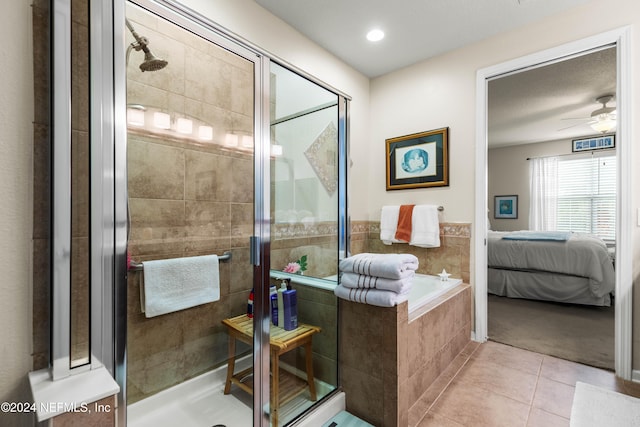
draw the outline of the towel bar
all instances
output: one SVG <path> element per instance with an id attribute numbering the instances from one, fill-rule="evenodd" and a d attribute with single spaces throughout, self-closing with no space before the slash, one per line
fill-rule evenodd
<path id="1" fill-rule="evenodd" d="M 129 271 L 143 271 L 143 263 L 139 263 L 137 262 L 131 261 Z M 218 256 L 218 260 L 221 261 L 226 261 L 230 260 L 232 256 L 232 252 L 230 251 L 225 251 L 222 255 Z"/>

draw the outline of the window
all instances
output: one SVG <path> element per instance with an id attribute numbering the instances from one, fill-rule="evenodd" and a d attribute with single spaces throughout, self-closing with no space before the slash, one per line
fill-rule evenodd
<path id="1" fill-rule="evenodd" d="M 616 215 L 616 159 L 614 155 L 585 158 L 561 159 L 558 163 L 558 180 L 557 221 L 556 226 L 557 230 L 589 233 L 596 235 L 604 240 L 615 241 Z"/>

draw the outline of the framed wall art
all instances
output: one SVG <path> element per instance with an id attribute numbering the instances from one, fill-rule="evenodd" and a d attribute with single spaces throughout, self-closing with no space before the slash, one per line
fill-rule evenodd
<path id="1" fill-rule="evenodd" d="M 615 135 L 605 135 L 603 136 L 597 136 L 578 139 L 572 140 L 572 152 L 592 151 L 593 150 L 615 148 Z"/>
<path id="2" fill-rule="evenodd" d="M 518 219 L 518 195 L 503 195 L 501 196 L 495 196 L 494 213 L 494 218 L 499 219 Z"/>
<path id="3" fill-rule="evenodd" d="M 386 190 L 393 190 L 445 186 L 449 186 L 448 127 L 434 130 L 386 139 Z"/>

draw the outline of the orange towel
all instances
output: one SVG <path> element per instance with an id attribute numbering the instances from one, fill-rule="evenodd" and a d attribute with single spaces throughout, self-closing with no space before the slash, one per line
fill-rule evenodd
<path id="1" fill-rule="evenodd" d="M 401 205 L 399 211 L 398 223 L 395 235 L 395 239 L 407 242 L 411 241 L 412 223 L 412 217 L 413 209 L 415 205 Z"/>

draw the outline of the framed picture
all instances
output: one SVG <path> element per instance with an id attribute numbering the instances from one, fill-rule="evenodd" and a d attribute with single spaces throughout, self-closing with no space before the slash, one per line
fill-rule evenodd
<path id="1" fill-rule="evenodd" d="M 518 195 L 505 195 L 503 196 L 495 196 L 494 214 L 494 218 L 499 219 L 518 219 Z"/>
<path id="2" fill-rule="evenodd" d="M 572 140 L 572 152 L 590 151 L 594 150 L 603 149 L 615 148 L 615 135 L 614 134 L 610 135 L 596 136 Z"/>
<path id="3" fill-rule="evenodd" d="M 386 190 L 393 190 L 445 186 L 449 186 L 448 149 L 448 127 L 440 129 L 387 139 L 386 140 Z"/>

